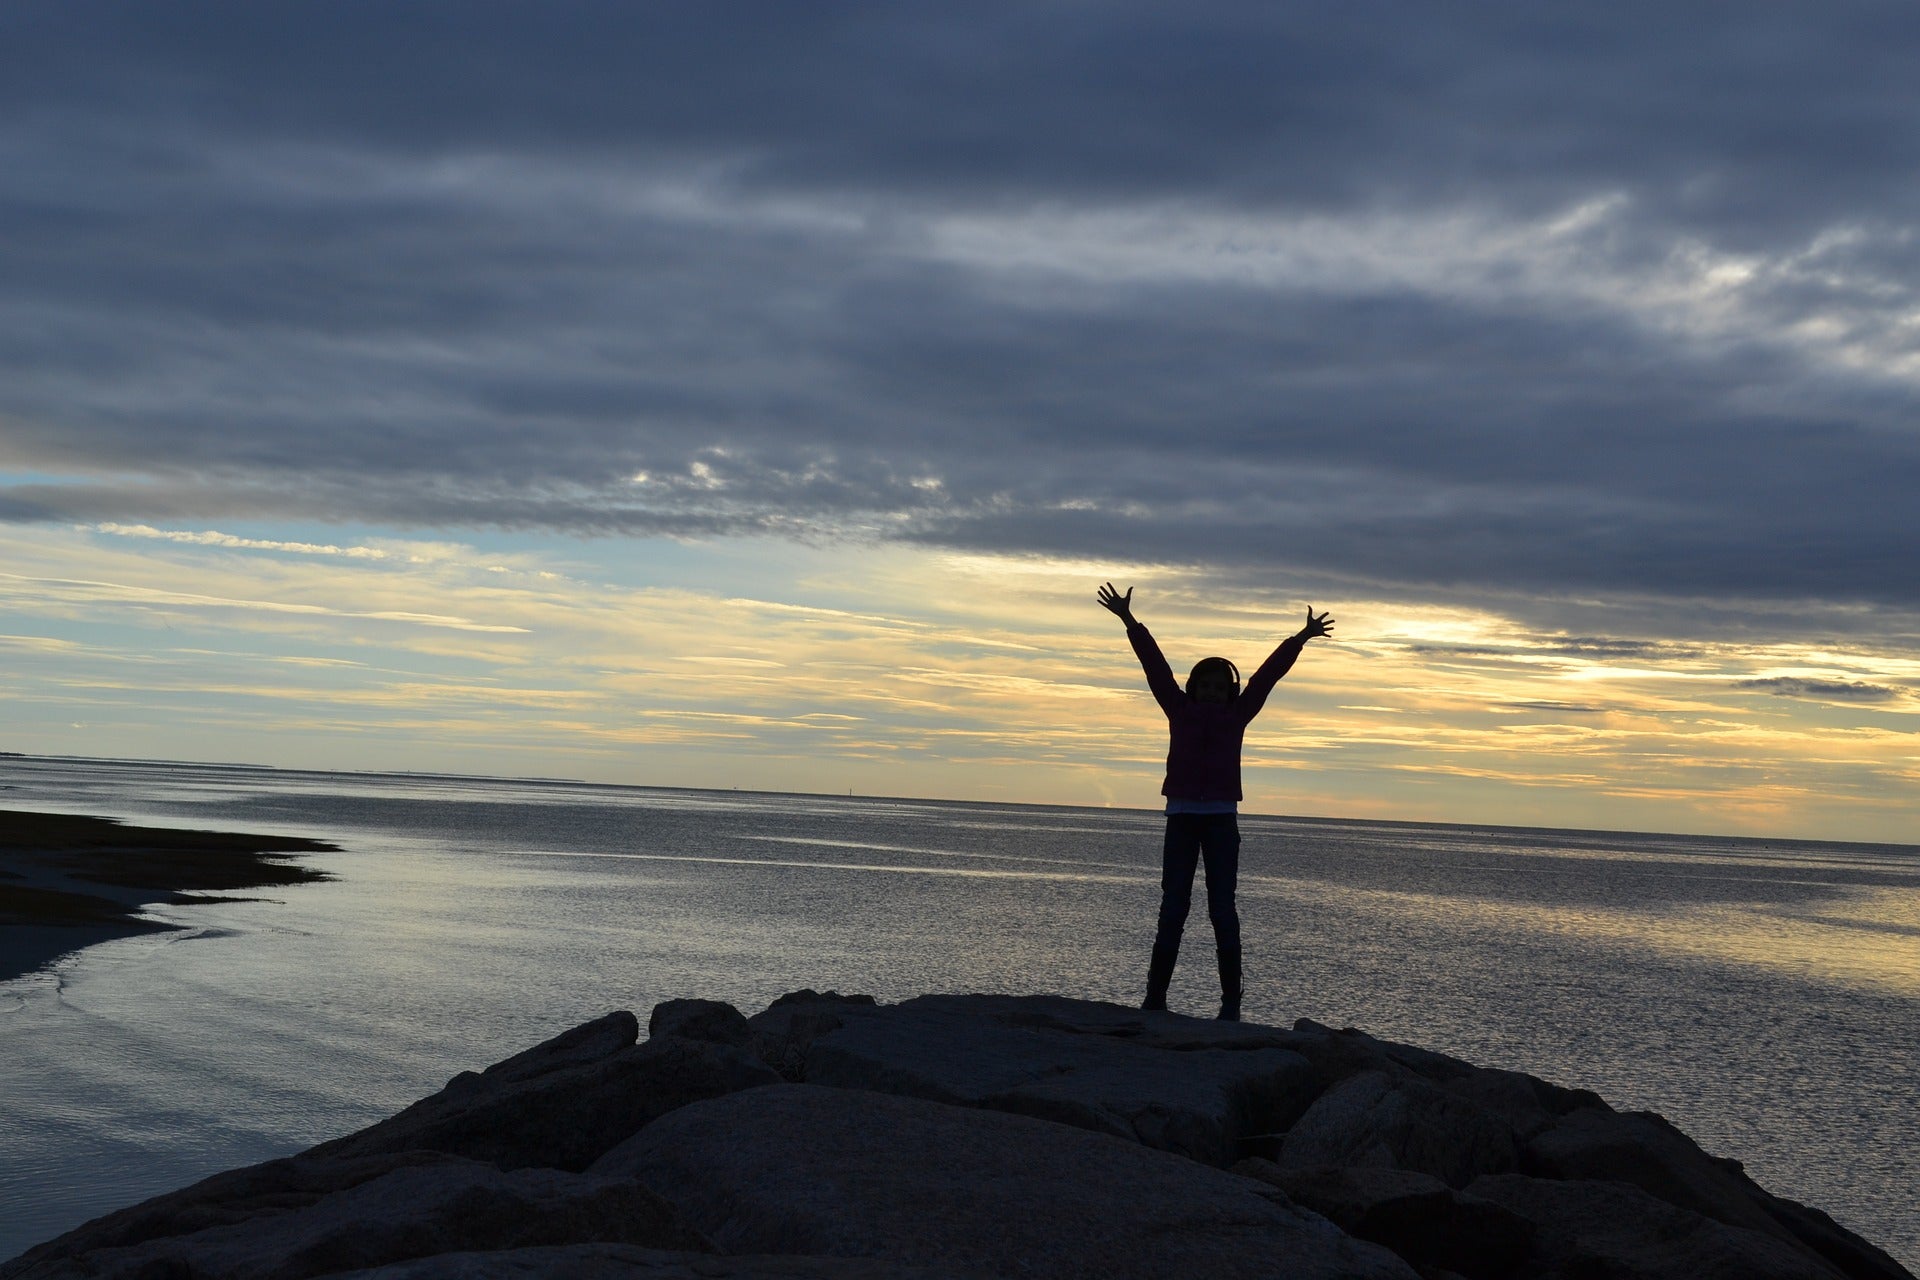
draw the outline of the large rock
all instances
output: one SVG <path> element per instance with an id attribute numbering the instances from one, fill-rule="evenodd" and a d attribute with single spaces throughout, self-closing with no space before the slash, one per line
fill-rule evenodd
<path id="1" fill-rule="evenodd" d="M 226 1226 L 311 1205 L 324 1197 L 353 1188 L 402 1168 L 459 1163 L 459 1158 L 425 1150 L 332 1159 L 305 1154 L 228 1171 L 93 1220 L 0 1265 L 0 1278 L 28 1274 L 42 1263 Z"/>
<path id="2" fill-rule="evenodd" d="M 785 1079 L 797 1082 L 804 1070 L 806 1052 L 814 1036 L 842 1026 L 842 1012 L 874 1009 L 878 1002 L 869 995 L 842 995 L 836 991 L 818 992 L 811 989 L 803 989 L 777 997 L 768 1008 L 748 1020 L 756 1048 L 761 1057 Z"/>
<path id="3" fill-rule="evenodd" d="M 1522 1169 L 1528 1173 L 1556 1179 L 1611 1180 L 1632 1184 L 1670 1204 L 1686 1208 L 1720 1222 L 1800 1243 L 1821 1255 L 1843 1274 L 1861 1280 L 1911 1280 L 1911 1275 L 1880 1250 L 1835 1224 L 1827 1215 L 1772 1195 L 1751 1181 L 1737 1161 L 1713 1158 L 1660 1115 L 1647 1112 L 1617 1113 L 1604 1107 L 1577 1109 L 1525 1143 Z"/>
<path id="4" fill-rule="evenodd" d="M 1481 1067 L 1433 1050 L 1382 1040 L 1352 1028 L 1336 1031 L 1306 1018 L 1296 1022 L 1294 1048 L 1308 1058 L 1326 1087 L 1365 1071 L 1377 1071 L 1396 1079 L 1412 1075 L 1502 1118 L 1521 1141 L 1552 1126 L 1559 1118 L 1583 1107 L 1607 1111 L 1606 1103 L 1590 1091 L 1565 1088 L 1516 1071 Z"/>
<path id="5" fill-rule="evenodd" d="M 256 1212 L 245 1219 L 120 1246 L 64 1251 L 34 1259 L 14 1274 L 25 1280 L 149 1280 L 153 1277 L 191 1277 L 195 1280 L 294 1280 L 448 1252 L 590 1242 L 612 1242 L 711 1252 L 712 1246 L 654 1194 L 631 1180 L 596 1179 L 552 1170 L 525 1169 L 507 1173 L 475 1161 L 453 1160 L 405 1166 L 294 1207 L 256 1203 Z"/>
<path id="6" fill-rule="evenodd" d="M 597 1062 L 635 1044 L 638 1039 L 638 1020 L 631 1011 L 618 1010 L 570 1029 L 476 1073 L 464 1072 L 454 1078 L 449 1087 L 529 1081 L 555 1071 Z"/>
<path id="7" fill-rule="evenodd" d="M 1364 1087 L 1352 1083 L 1357 1076 L 1378 1072 L 1407 1100 L 1425 1091 L 1402 1083 L 1410 1076 L 1472 1106 L 1472 1129 L 1489 1140 L 1497 1164 L 1503 1144 L 1490 1120 L 1505 1125 L 1517 1147 L 1519 1172 L 1562 1179 L 1613 1179 L 1631 1183 L 1666 1201 L 1719 1221 L 1803 1243 L 1855 1280 L 1913 1280 L 1910 1274 L 1884 1252 L 1841 1227 L 1822 1212 L 1770 1194 L 1746 1177 L 1738 1162 L 1711 1157 L 1661 1117 L 1650 1113 L 1617 1113 L 1591 1091 L 1564 1088 L 1518 1072 L 1477 1066 L 1427 1049 L 1380 1040 L 1350 1028 L 1339 1031 L 1302 1019 L 1291 1047 L 1307 1057 L 1333 1097 L 1305 1129 L 1293 1155 L 1303 1168 L 1325 1156 L 1331 1128 L 1341 1128 L 1359 1151 L 1372 1151 L 1371 1163 L 1418 1167 L 1394 1141 L 1371 1142 L 1367 1122 L 1391 1116 L 1349 1117 L 1350 1125 L 1328 1126 L 1362 1094 L 1381 1088 L 1376 1079 Z"/>
<path id="8" fill-rule="evenodd" d="M 765 1057 L 796 1082 L 895 1094 L 1038 1117 L 1139 1142 L 1220 1167 L 1234 1162 L 1249 1139 L 1276 1132 L 1312 1098 L 1312 1073 L 1305 1057 L 1280 1045 L 1291 1033 L 1241 1029 L 1196 1036 L 1195 1020 L 1050 997 L 924 997 L 892 1007 L 829 1001 L 787 1003 L 752 1021 Z"/>
<path id="9" fill-rule="evenodd" d="M 1511 1173 L 1478 1178 L 1467 1188 L 1471 1195 L 1500 1204 L 1535 1223 L 1538 1234 L 1524 1274 L 1544 1280 L 1839 1280 L 1840 1273 L 1806 1248 L 1768 1233 L 1736 1227 L 1670 1203 L 1624 1182 L 1550 1180 Z"/>
<path id="10" fill-rule="evenodd" d="M 657 1004 L 649 1017 L 649 1038 L 672 1036 L 751 1049 L 754 1043 L 754 1033 L 744 1016 L 732 1004 L 702 999 L 676 999 Z"/>
<path id="11" fill-rule="evenodd" d="M 1322 1094 L 1289 1131 L 1280 1148 L 1278 1164 L 1290 1168 L 1341 1166 L 1406 1170 L 1428 1174 L 1453 1187 L 1462 1187 L 1480 1174 L 1513 1171 L 1519 1159 L 1513 1130 L 1505 1120 L 1475 1102 L 1406 1072 L 1397 1076 L 1371 1069 L 1349 1077 Z"/>
<path id="12" fill-rule="evenodd" d="M 503 1169 L 547 1167 L 577 1171 L 649 1122 L 686 1103 L 778 1080 L 778 1076 L 750 1051 L 728 1045 L 663 1035 L 641 1044 L 607 1049 L 612 1037 L 602 1034 L 563 1045 L 572 1032 L 482 1073 L 457 1076 L 444 1090 L 369 1128 L 314 1148 L 317 1154 L 343 1157 L 424 1148 L 484 1161 Z"/>
<path id="13" fill-rule="evenodd" d="M 897 1007 L 911 1011 L 948 1013 L 1005 1024 L 1125 1040 L 1138 1045 L 1169 1050 L 1283 1048 L 1296 1048 L 1302 1037 L 1288 1030 L 1260 1025 L 1141 1010 L 1131 1006 L 1050 995 L 958 994 L 929 994 L 907 1000 Z"/>
<path id="14" fill-rule="evenodd" d="M 625 1245 L 593 1244 L 448 1254 L 338 1275 L 330 1280 L 966 1280 L 967 1273 L 944 1268 L 922 1268 L 880 1260 L 755 1255 L 732 1257 L 663 1251 Z"/>
<path id="15" fill-rule="evenodd" d="M 1667 1202 L 1732 1225 L 1768 1233 L 1782 1232 L 1778 1224 L 1749 1194 L 1750 1184 L 1734 1166 L 1716 1161 L 1661 1117 L 1650 1113 L 1619 1113 L 1608 1110 L 1583 1109 L 1561 1119 L 1555 1126 L 1533 1137 L 1525 1146 L 1525 1172 L 1554 1179 L 1607 1180 L 1630 1183 Z"/>
<path id="16" fill-rule="evenodd" d="M 1428 1175 L 1395 1169 L 1327 1167 L 1287 1169 L 1258 1158 L 1236 1164 L 1234 1171 L 1279 1187 L 1293 1202 L 1322 1215 L 1351 1235 L 1386 1247 L 1428 1274 L 1442 1270 L 1474 1280 L 1514 1280 L 1532 1249 L 1536 1232 L 1533 1222 L 1493 1202 L 1467 1195 Z"/>
<path id="17" fill-rule="evenodd" d="M 1816 1252 L 1852 1280 L 1914 1280 L 1913 1275 L 1881 1249 L 1842 1227 L 1823 1211 L 1767 1192 L 1755 1186 L 1756 1198 L 1794 1239 Z"/>
<path id="18" fill-rule="evenodd" d="M 1592 1094 L 1306 1021 L 1288 1030 L 1214 1022 L 1057 997 L 931 996 L 888 1007 L 867 998 L 801 991 L 749 1020 L 719 1001 L 673 1000 L 655 1008 L 645 1045 L 632 1014 L 613 1013 L 473 1074 L 386 1121 L 293 1158 L 231 1172 L 95 1221 L 0 1267 L 0 1277 L 313 1275 L 354 1268 L 420 1275 L 906 1276 L 917 1265 L 937 1274 L 1413 1275 L 1384 1245 L 1430 1280 L 1721 1275 L 1913 1280 L 1897 1263 L 1816 1211 L 1770 1195 L 1653 1114 L 1617 1114 Z M 709 1230 L 754 1258 L 701 1256 Z M 1218 1168 L 1246 1152 L 1279 1159 Z"/>
<path id="19" fill-rule="evenodd" d="M 821 1254 L 978 1269 L 994 1274 L 1113 1279 L 1191 1275 L 1217 1280 L 1256 1276 L 1413 1278 L 1416 1273 L 1388 1251 L 1357 1241 L 1254 1181 L 1125 1140 L 1021 1116 L 921 1100 L 805 1085 L 776 1085 L 690 1105 L 656 1122 L 594 1164 L 592 1175 L 635 1178 L 670 1201 L 684 1218 L 728 1253 Z"/>

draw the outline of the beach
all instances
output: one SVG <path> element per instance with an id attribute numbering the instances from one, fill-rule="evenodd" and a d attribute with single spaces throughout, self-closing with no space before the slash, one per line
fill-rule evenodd
<path id="1" fill-rule="evenodd" d="M 324 873 L 284 860 L 291 854 L 333 851 L 337 846 L 297 837 L 131 826 L 107 818 L 0 810 L 0 982 L 23 976 L 72 951 L 115 938 L 179 927 L 140 917 L 146 906 L 218 901 L 207 894 L 316 882 L 330 878 Z"/>

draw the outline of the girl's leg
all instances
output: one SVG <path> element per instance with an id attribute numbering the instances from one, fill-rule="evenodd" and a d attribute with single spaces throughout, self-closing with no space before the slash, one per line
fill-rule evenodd
<path id="1" fill-rule="evenodd" d="M 1172 976 L 1191 903 L 1192 882 L 1201 851 L 1201 821 L 1196 815 L 1168 814 L 1163 850 L 1162 896 L 1149 971 L 1147 995 L 1142 1008 L 1164 1010 L 1166 994 Z"/>
<path id="2" fill-rule="evenodd" d="M 1219 1019 L 1239 1021 L 1242 990 L 1240 925 L 1235 900 L 1240 839 L 1235 814 L 1208 816 L 1200 847 L 1205 863 L 1209 914 L 1215 935 L 1222 996 Z"/>
<path id="3" fill-rule="evenodd" d="M 1214 930 L 1217 947 L 1238 949 L 1241 943 L 1239 918 L 1235 901 L 1240 840 L 1236 814 L 1221 814 L 1204 816 L 1205 825 L 1198 834 L 1198 850 L 1204 861 L 1209 916 Z"/>

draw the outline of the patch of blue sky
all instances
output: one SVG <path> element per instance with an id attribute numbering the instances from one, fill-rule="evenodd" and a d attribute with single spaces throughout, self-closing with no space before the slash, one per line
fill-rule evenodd
<path id="1" fill-rule="evenodd" d="M 92 477 L 79 477 L 72 474 L 0 468 L 0 488 L 23 486 L 61 485 L 91 482 Z"/>
<path id="2" fill-rule="evenodd" d="M 194 521 L 124 521 L 129 527 L 149 527 L 169 533 L 217 533 L 256 542 L 311 546 L 391 548 L 412 544 L 452 545 L 471 549 L 478 563 L 496 556 L 501 563 L 558 573 L 586 583 L 633 590 L 670 589 L 783 601 L 795 596 L 795 579 L 829 571 L 846 560 L 844 549 L 812 547 L 768 538 L 720 538 L 701 540 L 619 537 L 583 538 L 536 530 L 437 529 L 383 525 L 249 519 L 206 519 Z M 275 555 L 271 546 L 251 549 Z M 810 603 L 821 603 L 817 595 L 808 594 Z"/>

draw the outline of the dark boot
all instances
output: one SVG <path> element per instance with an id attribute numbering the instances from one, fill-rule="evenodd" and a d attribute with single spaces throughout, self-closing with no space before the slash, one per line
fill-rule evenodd
<path id="1" fill-rule="evenodd" d="M 1218 1020 L 1239 1022 L 1242 994 L 1242 950 L 1238 946 L 1230 948 L 1218 948 L 1217 954 L 1222 994 L 1222 998 Z"/>
<path id="2" fill-rule="evenodd" d="M 1167 1010 L 1166 997 L 1178 954 L 1178 943 L 1167 945 L 1156 942 L 1151 955 L 1146 997 L 1141 1006 L 1142 1010 L 1163 1011 Z"/>

